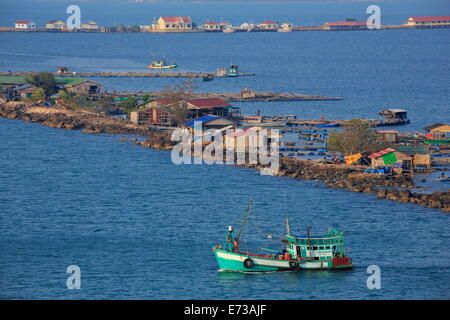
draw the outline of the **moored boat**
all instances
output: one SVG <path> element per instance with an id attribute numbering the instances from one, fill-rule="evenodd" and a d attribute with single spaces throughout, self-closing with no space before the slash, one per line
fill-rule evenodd
<path id="1" fill-rule="evenodd" d="M 235 77 L 239 76 L 238 65 L 230 65 L 229 72 L 227 74 L 228 77 Z"/>
<path id="2" fill-rule="evenodd" d="M 266 249 L 262 249 L 273 253 L 269 254 L 260 254 L 245 252 L 240 249 L 239 239 L 243 229 L 248 220 L 250 209 L 249 205 L 242 226 L 235 238 L 233 234 L 233 228 L 229 226 L 227 235 L 225 241 L 222 245 L 217 245 L 212 249 L 219 265 L 219 271 L 226 271 L 252 273 L 309 270 L 350 269 L 354 267 L 352 260 L 347 253 L 344 236 L 344 232 L 333 229 L 328 230 L 324 235 L 311 236 L 309 232 L 310 228 L 307 228 L 307 235 L 301 236 L 295 236 L 290 234 L 290 228 L 286 218 L 286 226 L 287 234 L 281 239 L 282 247 L 280 251 Z"/>
<path id="3" fill-rule="evenodd" d="M 146 67 L 149 69 L 170 69 L 177 68 L 177 64 L 174 62 L 171 64 L 167 64 L 167 63 L 164 58 L 159 60 L 153 60 L 151 64 Z"/>

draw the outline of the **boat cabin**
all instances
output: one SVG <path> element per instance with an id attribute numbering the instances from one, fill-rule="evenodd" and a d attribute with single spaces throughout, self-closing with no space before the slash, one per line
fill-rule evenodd
<path id="1" fill-rule="evenodd" d="M 343 232 L 335 230 L 329 230 L 325 236 L 298 236 L 288 235 L 285 237 L 286 249 L 289 254 L 295 259 L 306 262 L 323 262 L 326 266 L 330 261 L 334 265 L 349 264 L 350 259 L 347 255 L 345 248 L 345 241 Z"/>

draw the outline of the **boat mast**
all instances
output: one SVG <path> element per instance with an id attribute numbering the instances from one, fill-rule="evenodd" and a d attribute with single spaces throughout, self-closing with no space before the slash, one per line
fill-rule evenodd
<path id="1" fill-rule="evenodd" d="M 286 233 L 289 237 L 291 235 L 289 221 L 288 222 L 288 217 L 286 214 L 285 219 L 285 223 Z"/>
<path id="2" fill-rule="evenodd" d="M 249 200 L 248 206 L 247 207 L 246 212 L 239 231 L 235 239 L 238 240 L 239 240 L 240 237 L 244 229 L 244 228 L 248 222 L 249 217 L 250 213 L 250 209 L 252 204 L 252 200 Z"/>

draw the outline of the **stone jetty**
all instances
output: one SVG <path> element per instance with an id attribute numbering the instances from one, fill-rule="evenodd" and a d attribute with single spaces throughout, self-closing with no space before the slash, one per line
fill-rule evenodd
<path id="1" fill-rule="evenodd" d="M 144 72 L 67 72 L 63 73 L 55 72 L 53 74 L 54 76 L 63 77 L 104 77 L 108 78 L 115 77 L 124 77 L 147 78 L 185 78 L 194 77 L 194 78 L 210 76 L 215 77 L 227 77 L 225 76 L 219 76 L 215 73 L 203 72 L 188 72 L 166 71 L 157 72 L 153 71 L 148 71 Z M 35 74 L 36 72 L 29 71 L 31 72 L 0 72 L 0 76 L 27 76 Z M 239 75 L 242 76 L 252 76 L 256 74 L 254 73 L 240 72 Z"/>
<path id="2" fill-rule="evenodd" d="M 342 97 L 332 97 L 317 95 L 310 95 L 298 93 L 263 92 L 255 91 L 249 96 L 243 95 L 242 92 L 221 93 L 207 92 L 196 92 L 190 93 L 190 98 L 193 99 L 218 98 L 231 102 L 236 102 L 269 101 L 317 101 L 328 100 L 332 101 L 337 100 L 342 100 Z M 160 91 L 147 91 L 133 92 L 127 91 L 125 92 L 115 92 L 114 94 L 125 96 L 137 96 L 148 95 L 154 99 L 163 98 L 165 97 L 165 93 Z"/>
<path id="3" fill-rule="evenodd" d="M 281 157 L 278 175 L 295 179 L 314 180 L 322 181 L 328 186 L 334 188 L 340 188 L 355 192 L 366 193 L 374 193 L 378 199 L 384 199 L 406 203 L 410 203 L 432 208 L 440 209 L 450 214 L 450 192 L 436 192 L 429 194 L 415 193 L 416 186 L 410 177 L 395 175 L 383 175 L 364 173 L 366 167 L 353 165 L 316 163 L 312 161 L 287 157 Z M 151 130 L 150 128 L 134 125 L 122 120 L 81 111 L 50 108 L 39 106 L 24 107 L 19 105 L 10 105 L 0 104 L 0 118 L 19 119 L 30 122 L 39 123 L 46 126 L 70 130 L 82 130 L 86 133 L 130 134 L 144 136 L 146 140 L 136 143 L 144 147 L 168 150 L 172 149 L 175 143 L 170 140 L 170 131 L 163 132 Z M 260 165 L 238 165 L 247 168 L 261 169 Z"/>

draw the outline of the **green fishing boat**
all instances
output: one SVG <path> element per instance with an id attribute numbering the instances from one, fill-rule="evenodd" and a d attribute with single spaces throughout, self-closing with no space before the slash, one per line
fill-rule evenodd
<path id="1" fill-rule="evenodd" d="M 227 74 L 228 77 L 235 77 L 239 76 L 238 65 L 230 65 L 229 72 Z"/>
<path id="2" fill-rule="evenodd" d="M 324 235 L 311 236 L 309 232 L 311 227 L 307 227 L 307 235 L 294 235 L 290 234 L 290 227 L 286 217 L 286 226 L 287 234 L 281 239 L 281 248 L 279 251 L 261 248 L 260 249 L 272 252 L 269 254 L 259 254 L 242 251 L 240 247 L 239 240 L 245 225 L 248 221 L 250 210 L 250 205 L 248 206 L 242 225 L 237 235 L 233 236 L 233 228 L 229 226 L 227 235 L 222 245 L 217 245 L 212 249 L 219 265 L 219 271 L 226 271 L 252 273 L 289 271 L 312 270 L 349 269 L 353 268 L 352 260 L 347 254 L 345 243 L 344 232 L 333 229 L 328 230 Z"/>

